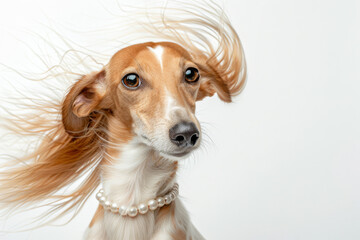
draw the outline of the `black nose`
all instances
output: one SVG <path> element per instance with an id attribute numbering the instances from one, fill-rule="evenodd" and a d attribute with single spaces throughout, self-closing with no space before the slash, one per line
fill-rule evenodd
<path id="1" fill-rule="evenodd" d="M 178 146 L 180 147 L 193 146 L 194 146 L 199 138 L 199 132 L 197 128 L 194 123 L 190 122 L 181 122 L 172 127 L 169 131 L 169 136 L 172 142 Z"/>

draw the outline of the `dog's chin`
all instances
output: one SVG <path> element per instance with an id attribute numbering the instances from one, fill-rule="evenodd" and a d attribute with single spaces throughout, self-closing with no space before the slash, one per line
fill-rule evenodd
<path id="1" fill-rule="evenodd" d="M 165 158 L 170 160 L 177 161 L 182 160 L 188 157 L 189 157 L 192 152 L 193 151 L 176 152 L 171 152 L 159 151 L 159 155 Z"/>

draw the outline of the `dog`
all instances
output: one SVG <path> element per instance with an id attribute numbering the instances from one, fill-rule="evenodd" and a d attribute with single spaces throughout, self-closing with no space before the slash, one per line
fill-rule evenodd
<path id="1" fill-rule="evenodd" d="M 175 34 L 167 41 L 139 43 L 120 49 L 103 68 L 82 76 L 69 90 L 60 106 L 54 106 L 61 116 L 58 122 L 49 128 L 43 128 L 39 122 L 34 128 L 45 134 L 43 142 L 27 160 L 31 160 L 29 164 L 14 167 L 7 170 L 1 180 L 1 201 L 9 209 L 48 199 L 53 210 L 61 210 L 61 215 L 79 207 L 92 195 L 99 185 L 103 186 L 96 194 L 99 205 L 83 239 L 110 240 L 114 239 L 149 240 L 185 239 L 199 240 L 204 238 L 193 225 L 179 197 L 179 186 L 176 181 L 177 163 L 187 157 L 200 146 L 202 138 L 201 126 L 195 115 L 196 102 L 216 94 L 221 100 L 228 102 L 243 89 L 246 76 L 246 65 L 241 43 L 237 34 L 224 14 L 216 11 L 212 13 L 223 21 L 218 22 L 208 17 L 193 13 L 189 21 L 204 26 L 217 35 L 218 47 L 214 50 L 209 40 L 207 50 L 201 49 L 187 39 Z M 87 174 L 84 181 L 69 194 L 62 194 L 58 192 Z M 182 31 L 194 31 L 185 26 Z M 178 25 L 174 25 L 175 32 Z"/>

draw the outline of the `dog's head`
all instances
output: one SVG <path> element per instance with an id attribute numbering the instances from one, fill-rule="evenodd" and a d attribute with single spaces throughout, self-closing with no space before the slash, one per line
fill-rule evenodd
<path id="1" fill-rule="evenodd" d="M 107 123 L 106 127 L 113 142 L 116 136 L 122 140 L 136 136 L 142 142 L 151 147 L 161 155 L 170 158 L 184 157 L 199 146 L 201 139 L 201 127 L 195 115 L 195 107 L 196 101 L 200 100 L 217 92 L 220 98 L 225 101 L 231 101 L 231 95 L 235 86 L 239 82 L 230 80 L 239 76 L 221 75 L 224 67 L 222 63 L 211 64 L 211 60 L 204 57 L 196 56 L 177 44 L 169 42 L 161 42 L 157 43 L 150 42 L 127 47 L 116 53 L 105 68 L 99 72 L 93 73 L 85 76 L 72 87 L 64 102 L 63 109 L 63 123 L 68 133 L 78 137 L 85 133 L 89 128 L 94 126 L 95 119 L 99 118 L 96 113 L 101 113 L 107 115 Z"/>

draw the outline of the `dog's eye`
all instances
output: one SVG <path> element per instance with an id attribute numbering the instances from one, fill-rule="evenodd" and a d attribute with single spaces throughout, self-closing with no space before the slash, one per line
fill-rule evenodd
<path id="1" fill-rule="evenodd" d="M 122 80 L 123 85 L 127 88 L 131 89 L 135 89 L 139 87 L 141 85 L 141 81 L 138 75 L 134 73 L 130 73 L 130 74 L 125 75 Z"/>
<path id="2" fill-rule="evenodd" d="M 185 74 L 185 80 L 190 83 L 193 83 L 198 81 L 200 76 L 200 75 L 197 69 L 192 67 L 189 67 L 191 68 L 186 69 Z"/>

